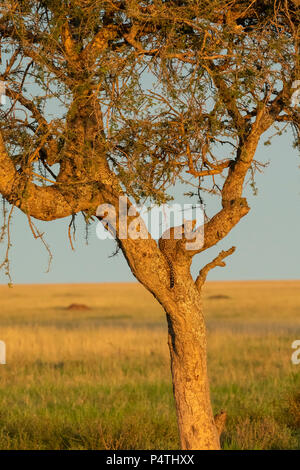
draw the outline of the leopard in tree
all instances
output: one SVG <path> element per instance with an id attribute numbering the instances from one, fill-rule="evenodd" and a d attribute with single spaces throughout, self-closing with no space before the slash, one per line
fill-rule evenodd
<path id="1" fill-rule="evenodd" d="M 170 289 L 173 289 L 175 284 L 175 274 L 173 260 L 176 255 L 176 251 L 177 243 L 182 241 L 187 230 L 186 225 L 187 223 L 191 223 L 192 231 L 197 221 L 186 221 L 184 220 L 183 224 L 179 226 L 169 228 L 163 233 L 158 242 L 158 246 L 164 257 L 168 266 L 169 271 L 170 285 Z"/>
<path id="2" fill-rule="evenodd" d="M 174 267 L 170 256 L 168 253 L 168 244 L 165 242 L 169 242 L 171 240 L 168 240 L 160 238 L 159 241 L 159 248 L 160 250 L 163 254 L 168 265 L 169 270 L 170 284 L 170 288 L 173 289 L 175 284 L 175 278 Z"/>

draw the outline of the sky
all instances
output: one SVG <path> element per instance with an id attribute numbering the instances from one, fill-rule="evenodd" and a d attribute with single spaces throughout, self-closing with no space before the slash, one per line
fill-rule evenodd
<path id="1" fill-rule="evenodd" d="M 227 259 L 227 265 L 224 269 L 217 267 L 209 273 L 208 280 L 251 280 L 300 279 L 300 256 L 299 252 L 300 230 L 300 181 L 299 154 L 292 146 L 292 137 L 290 133 L 273 138 L 271 146 L 264 146 L 263 142 L 268 139 L 264 135 L 256 153 L 256 159 L 263 162 L 271 161 L 262 174 L 257 174 L 256 181 L 259 195 L 255 196 L 248 189 L 246 193 L 251 210 L 231 232 L 228 236 L 217 245 L 206 252 L 195 257 L 192 267 L 192 273 L 195 277 L 201 267 L 214 258 L 221 250 L 236 246 L 236 252 Z M 69 218 L 51 222 L 35 221 L 40 231 L 45 233 L 45 239 L 50 247 L 53 257 L 50 271 L 46 273 L 48 264 L 48 253 L 39 239 L 34 239 L 25 217 L 17 208 L 11 230 L 11 272 L 13 283 L 88 283 L 111 282 L 134 282 L 135 280 L 122 254 L 111 257 L 115 250 L 115 242 L 111 240 L 98 240 L 96 233 L 96 223 L 90 227 L 87 245 L 85 235 L 85 226 L 81 215 L 77 216 L 77 225 L 75 251 L 72 251 L 68 238 Z M 4 284 L 9 281 L 2 271 L 0 275 L 0 283 Z M 179 196 L 179 189 L 175 187 L 174 194 Z M 2 257 L 5 245 L 0 246 Z"/>

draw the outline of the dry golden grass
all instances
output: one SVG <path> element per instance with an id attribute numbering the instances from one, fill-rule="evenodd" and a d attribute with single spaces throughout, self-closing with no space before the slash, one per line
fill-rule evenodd
<path id="1" fill-rule="evenodd" d="M 83 285 L 18 285 L 11 289 L 1 285 L 0 339 L 5 341 L 7 346 L 7 365 L 0 366 L 0 449 L 154 449 L 178 449 L 178 441 L 172 394 L 165 318 L 161 308 L 148 292 L 137 284 L 89 284 Z M 300 366 L 291 365 L 291 343 L 300 337 L 300 281 L 273 282 L 211 282 L 207 284 L 204 299 L 208 330 L 210 380 L 215 411 L 226 408 L 229 416 L 227 429 L 223 437 L 223 448 L 228 449 L 278 449 L 300 448 L 300 411 L 299 404 Z M 71 303 L 86 304 L 91 310 L 79 311 L 66 309 Z"/>

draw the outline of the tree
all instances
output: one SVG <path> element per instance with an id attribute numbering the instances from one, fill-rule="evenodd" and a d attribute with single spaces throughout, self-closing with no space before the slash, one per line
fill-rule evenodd
<path id="1" fill-rule="evenodd" d="M 2 230 L 8 230 L 12 210 L 16 207 L 26 214 L 35 236 L 39 236 L 31 218 L 49 221 L 82 213 L 88 222 L 94 219 L 99 204 L 111 204 L 119 214 L 120 196 L 127 196 L 129 206 L 148 200 L 161 205 L 169 200 L 168 187 L 177 182 L 190 183 L 192 201 L 203 203 L 206 195 L 215 195 L 221 202 L 220 210 L 212 216 L 206 215 L 204 226 L 193 230 L 196 237 L 204 228 L 204 241 L 201 247 L 187 250 L 188 237 L 163 239 L 157 244 L 153 238 L 122 238 L 120 219 L 108 223 L 110 231 L 115 229 L 117 242 L 137 280 L 151 292 L 166 312 L 173 384 L 181 445 L 183 449 L 220 449 L 219 435 L 224 413 L 214 419 L 210 398 L 206 359 L 206 335 L 200 294 L 210 269 L 225 265 L 224 259 L 234 252 L 234 247 L 221 253 L 210 263 L 202 268 L 195 282 L 189 272 L 193 257 L 215 245 L 226 236 L 250 210 L 243 193 L 249 175 L 250 184 L 254 184 L 254 173 L 262 165 L 255 160 L 256 149 L 262 135 L 273 126 L 278 134 L 289 124 L 293 127 L 295 146 L 299 145 L 299 109 L 293 100 L 299 75 L 299 2 L 295 0 L 264 1 L 222 0 L 137 1 L 133 0 L 11 1 L 2 0 L 0 22 L 2 57 L 1 80 L 5 82 L 9 106 L 1 109 L 0 158 L 0 192 L 11 208 Z M 48 105 L 55 100 L 61 104 L 61 115 L 51 118 Z M 133 214 L 127 224 L 135 221 Z"/>

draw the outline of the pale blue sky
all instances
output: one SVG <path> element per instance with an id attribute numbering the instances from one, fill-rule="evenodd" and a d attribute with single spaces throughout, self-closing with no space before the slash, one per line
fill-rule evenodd
<path id="1" fill-rule="evenodd" d="M 248 202 L 251 208 L 250 212 L 231 233 L 225 240 L 205 253 L 196 257 L 193 264 L 193 273 L 196 274 L 200 267 L 217 255 L 220 250 L 236 245 L 238 250 L 229 258 L 225 268 L 217 268 L 210 272 L 209 280 L 300 279 L 300 256 L 299 252 L 300 230 L 300 173 L 298 152 L 292 148 L 292 138 L 290 133 L 273 139 L 272 146 L 264 146 L 261 142 L 255 159 L 263 161 L 270 160 L 270 164 L 263 173 L 257 175 L 258 196 L 254 196 L 249 192 Z M 85 242 L 83 223 L 78 223 L 76 247 L 76 251 L 72 252 L 68 239 L 68 219 L 47 223 L 37 221 L 37 225 L 45 235 L 53 253 L 53 263 L 49 273 L 45 273 L 47 265 L 47 253 L 39 240 L 34 241 L 25 216 L 18 211 L 14 218 L 12 230 L 11 270 L 14 283 L 64 283 L 133 281 L 134 279 L 121 253 L 113 258 L 108 258 L 114 251 L 114 241 L 100 241 L 96 236 L 96 226 L 91 226 L 88 246 Z M 0 283 L 7 283 L 6 277 L 0 272 Z M 2 255 L 4 247 L 0 248 Z M 78 220 L 82 219 L 80 214 Z"/>

